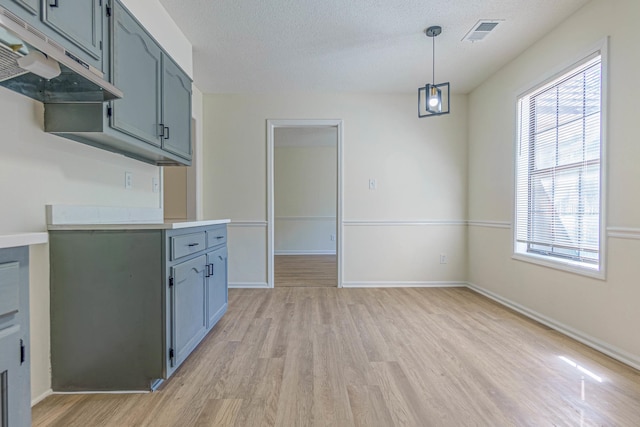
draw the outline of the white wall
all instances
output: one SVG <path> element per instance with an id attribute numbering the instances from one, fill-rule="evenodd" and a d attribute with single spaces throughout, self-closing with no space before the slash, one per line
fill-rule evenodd
<path id="1" fill-rule="evenodd" d="M 58 204 L 143 207 L 156 208 L 160 206 L 160 194 L 152 192 L 152 177 L 160 178 L 159 168 L 115 154 L 45 133 L 43 129 L 44 105 L 0 87 L 0 192 L 3 196 L 3 202 L 0 206 L 0 233 L 9 234 L 19 232 L 46 231 L 45 204 Z M 30 255 L 31 385 L 32 399 L 37 400 L 51 389 L 50 372 L 49 267 L 48 244 L 31 247 Z M 172 26 L 158 0 L 124 1 L 144 23 L 153 23 L 152 33 L 162 42 L 169 42 L 165 47 L 178 61 L 186 71 L 191 72 L 191 47 L 181 33 Z M 125 191 L 124 184 L 125 170 L 133 174 L 133 189 Z"/>
<path id="2" fill-rule="evenodd" d="M 294 254 L 335 253 L 336 241 L 330 238 L 336 234 L 337 186 L 337 129 L 275 128 L 274 170 L 275 254 Z M 316 134 L 323 132 L 318 136 L 324 138 L 313 145 L 305 145 L 305 139 L 318 138 L 306 135 L 310 132 Z M 291 137 L 297 140 L 288 141 Z"/>
<path id="3" fill-rule="evenodd" d="M 471 93 L 469 101 L 469 218 L 473 221 L 498 221 L 508 225 L 503 228 L 473 226 L 469 227 L 469 278 L 472 283 L 502 298 L 512 301 L 549 319 L 593 344 L 599 345 L 612 353 L 640 367 L 640 342 L 637 331 L 640 319 L 637 303 L 640 299 L 640 264 L 637 260 L 640 253 L 640 199 L 635 188 L 640 179 L 640 147 L 637 136 L 638 103 L 640 88 L 637 84 L 637 71 L 640 67 L 640 34 L 637 30 L 637 21 L 640 16 L 640 3 L 636 0 L 594 0 Z M 522 90 L 553 70 L 577 57 L 600 39 L 610 35 L 609 53 L 608 154 L 608 227 L 622 227 L 624 238 L 610 236 L 607 241 L 608 251 L 607 279 L 602 281 L 510 259 L 512 250 L 511 228 L 513 205 L 513 169 L 515 130 L 515 96 Z"/>
<path id="4" fill-rule="evenodd" d="M 234 222 L 229 226 L 230 283 L 248 286 L 262 286 L 266 280 L 266 119 L 344 119 L 344 158 L 345 285 L 380 284 L 403 284 L 408 285 L 464 281 L 466 266 L 465 226 L 458 223 L 466 218 L 467 178 L 467 101 L 465 96 L 454 96 L 451 115 L 418 120 L 414 95 L 372 94 L 291 94 L 273 95 L 263 94 L 233 95 L 205 95 L 204 106 L 205 133 L 204 150 L 204 215 L 208 218 L 231 218 Z M 375 192 L 368 189 L 369 178 L 377 178 L 378 188 Z M 439 253 L 449 254 L 449 264 L 439 265 Z"/>

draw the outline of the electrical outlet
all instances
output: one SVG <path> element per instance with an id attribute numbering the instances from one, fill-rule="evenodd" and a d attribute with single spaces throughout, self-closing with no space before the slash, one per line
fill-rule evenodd
<path id="1" fill-rule="evenodd" d="M 153 193 L 158 193 L 159 191 L 159 180 L 157 177 L 153 177 L 152 180 L 152 189 Z"/>
<path id="2" fill-rule="evenodd" d="M 336 235 L 335 234 L 331 234 L 330 236 L 330 240 L 333 241 L 337 240 L 336 239 Z"/>
<path id="3" fill-rule="evenodd" d="M 370 178 L 369 181 L 369 190 L 376 190 L 377 188 L 377 180 L 374 178 Z"/>
<path id="4" fill-rule="evenodd" d="M 131 172 L 125 172 L 125 189 L 132 189 L 133 185 L 133 176 Z"/>
<path id="5" fill-rule="evenodd" d="M 447 264 L 448 262 L 448 256 L 445 254 L 440 254 L 440 264 Z"/>

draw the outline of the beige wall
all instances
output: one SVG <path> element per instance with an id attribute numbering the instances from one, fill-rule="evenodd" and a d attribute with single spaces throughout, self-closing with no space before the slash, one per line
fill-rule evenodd
<path id="1" fill-rule="evenodd" d="M 324 128 L 324 135 L 327 140 L 320 145 L 304 146 L 305 128 L 284 129 L 288 132 L 295 131 L 300 144 L 284 145 L 279 147 L 279 142 L 283 139 L 281 129 L 276 128 L 275 133 L 274 166 L 274 176 L 275 248 L 276 254 L 328 253 L 335 252 L 336 242 L 331 240 L 331 235 L 336 235 L 337 183 L 337 128 Z"/>
<path id="2" fill-rule="evenodd" d="M 510 259 L 513 251 L 511 228 L 476 226 L 469 227 L 469 278 L 472 283 L 502 298 L 517 304 L 564 328 L 582 339 L 640 366 L 640 342 L 637 331 L 640 315 L 637 304 L 640 299 L 640 265 L 637 261 L 640 250 L 640 201 L 635 188 L 640 179 L 640 145 L 637 140 L 638 101 L 640 89 L 636 83 L 640 60 L 638 53 L 640 35 L 637 30 L 637 19 L 640 15 L 640 3 L 635 0 L 594 0 L 471 93 L 469 99 L 469 220 L 512 223 L 513 201 L 513 168 L 516 113 L 515 98 L 518 93 L 559 67 L 569 64 L 601 39 L 609 35 L 608 161 L 607 210 L 609 227 L 623 227 L 626 238 L 609 237 L 607 241 L 607 280 L 602 281 Z"/>
<path id="3" fill-rule="evenodd" d="M 467 176 L 467 101 L 465 96 L 454 96 L 451 115 L 418 120 L 414 95 L 362 94 L 205 95 L 204 106 L 205 133 L 204 150 L 204 216 L 208 218 L 225 217 L 237 222 L 229 228 L 230 282 L 246 286 L 260 286 L 266 283 L 266 119 L 344 119 L 344 218 L 345 222 L 344 273 L 345 285 L 378 284 L 423 284 L 464 281 L 466 265 L 465 225 L 455 225 L 466 218 Z M 398 268 L 394 261 L 398 252 L 408 254 L 410 261 Z M 369 177 L 377 180 L 378 189 L 372 192 L 368 189 Z M 440 253 L 449 255 L 449 264 L 439 264 Z"/>
<path id="4" fill-rule="evenodd" d="M 160 178 L 160 168 L 46 133 L 43 129 L 44 108 L 42 104 L 0 87 L 0 193 L 4 196 L 0 209 L 0 233 L 46 231 L 45 204 L 58 204 L 143 207 L 156 208 L 160 206 L 160 195 L 152 192 L 152 178 Z M 31 372 L 31 390 L 33 399 L 38 399 L 50 390 L 50 354 L 49 267 L 48 244 L 30 248 Z M 177 60 L 184 69 L 191 73 L 191 47 L 172 22 L 167 21 L 168 17 L 157 0 L 129 0 L 125 2 L 145 24 L 153 22 L 152 33 L 162 42 L 169 42 L 165 46 L 169 52 L 178 54 Z M 125 171 L 133 173 L 133 189 L 125 191 L 124 184 Z"/>

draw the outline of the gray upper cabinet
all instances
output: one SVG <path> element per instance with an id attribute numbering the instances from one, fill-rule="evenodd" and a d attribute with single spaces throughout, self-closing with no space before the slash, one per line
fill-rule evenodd
<path id="1" fill-rule="evenodd" d="M 107 70 L 111 83 L 124 92 L 124 97 L 106 104 L 90 103 L 61 103 L 45 105 L 45 131 L 103 149 L 115 152 L 149 163 L 159 165 L 190 165 L 192 156 L 191 141 L 191 80 L 162 49 L 130 12 L 120 2 L 114 1 L 102 45 L 110 54 L 104 56 L 111 67 Z"/>
<path id="2" fill-rule="evenodd" d="M 186 158 L 191 158 L 191 99 L 192 95 L 191 82 L 187 75 L 167 55 L 163 55 L 162 101 L 162 115 L 163 119 L 162 144 L 163 148 L 168 151 Z"/>
<path id="3" fill-rule="evenodd" d="M 102 53 L 101 47 L 102 35 L 102 25 L 101 0 L 43 0 L 42 7 L 42 21 L 52 29 L 79 48 L 95 61 L 99 61 L 99 69 L 102 69 L 101 63 Z"/>
<path id="4" fill-rule="evenodd" d="M 36 30 L 66 50 L 75 59 L 91 69 L 97 74 L 104 73 L 106 68 L 105 55 L 103 55 L 103 22 L 106 18 L 107 10 L 106 2 L 99 0 L 0 0 L 0 4 L 11 12 L 28 23 Z"/>
<path id="5" fill-rule="evenodd" d="M 41 0 L 11 0 L 15 3 L 16 3 L 26 10 L 29 14 L 37 17 L 39 15 L 40 1 Z"/>
<path id="6" fill-rule="evenodd" d="M 36 28 L 37 28 L 41 25 L 40 18 L 40 0 L 0 0 L 0 5 L 2 6 L 20 18 L 24 20 Z"/>
<path id="7" fill-rule="evenodd" d="M 160 47 L 120 4 L 116 3 L 114 9 L 113 44 L 112 49 L 113 83 L 126 94 L 123 99 L 112 102 L 112 127 L 146 142 L 157 146 L 161 146 L 161 139 L 164 129 L 161 125 L 161 83 L 162 53 Z"/>

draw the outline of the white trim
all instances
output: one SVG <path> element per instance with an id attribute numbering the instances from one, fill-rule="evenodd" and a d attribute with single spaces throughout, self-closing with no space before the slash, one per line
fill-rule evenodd
<path id="1" fill-rule="evenodd" d="M 243 288 L 270 288 L 269 284 L 266 282 L 229 282 L 228 284 L 228 288 L 242 289 Z"/>
<path id="2" fill-rule="evenodd" d="M 463 226 L 467 225 L 467 221 L 463 220 L 346 220 L 342 223 L 347 226 Z"/>
<path id="3" fill-rule="evenodd" d="M 267 227 L 267 221 L 236 221 L 232 220 L 228 225 L 230 227 Z"/>
<path id="4" fill-rule="evenodd" d="M 566 325 L 510 300 L 502 297 L 473 283 L 467 282 L 467 287 L 472 290 L 509 308 L 527 317 L 545 325 L 592 348 L 605 354 L 627 365 L 640 370 L 640 358 L 605 342 Z"/>
<path id="5" fill-rule="evenodd" d="M 640 228 L 615 227 L 607 227 L 608 237 L 628 239 L 640 240 Z"/>
<path id="6" fill-rule="evenodd" d="M 512 227 L 512 223 L 507 221 L 490 221 L 482 220 L 484 221 L 474 220 L 469 220 L 468 223 L 469 226 L 495 228 L 509 229 Z"/>
<path id="7" fill-rule="evenodd" d="M 344 202 L 344 169 L 343 154 L 344 122 L 340 119 L 326 119 L 316 120 L 312 119 L 298 120 L 274 120 L 268 119 L 266 123 L 267 127 L 267 231 L 267 283 L 270 288 L 274 288 L 274 249 L 275 245 L 274 226 L 275 221 L 274 202 L 274 157 L 275 129 L 279 127 L 337 127 L 337 177 L 336 248 L 338 254 L 337 261 L 337 287 L 342 287 L 343 278 L 344 242 L 343 206 Z"/>
<path id="8" fill-rule="evenodd" d="M 436 288 L 451 287 L 466 287 L 468 282 L 460 281 L 343 281 L 343 287 L 347 288 L 387 288 L 410 287 L 432 287 Z"/>
<path id="9" fill-rule="evenodd" d="M 275 250 L 273 255 L 281 255 L 285 256 L 292 255 L 336 255 L 336 250 Z"/>
<path id="10" fill-rule="evenodd" d="M 518 253 L 514 253 L 511 257 L 512 259 L 538 265 L 545 267 L 568 272 L 601 280 L 605 280 L 604 272 L 596 269 L 591 269 L 578 262 L 570 260 L 563 260 L 559 258 L 554 258 L 547 256 L 530 253 L 526 254 Z"/>
<path id="11" fill-rule="evenodd" d="M 31 400 L 31 407 L 33 407 L 42 401 L 49 396 L 53 394 L 53 393 L 52 389 L 49 389 L 44 392 Z"/>
<path id="12" fill-rule="evenodd" d="M 335 221 L 337 216 L 276 216 L 275 219 L 277 221 Z"/>
<path id="13" fill-rule="evenodd" d="M 74 391 L 68 392 L 54 391 L 50 394 L 57 395 L 83 395 L 104 394 L 148 394 L 152 392 L 149 390 L 108 390 L 102 391 L 98 390 L 96 391 Z"/>

